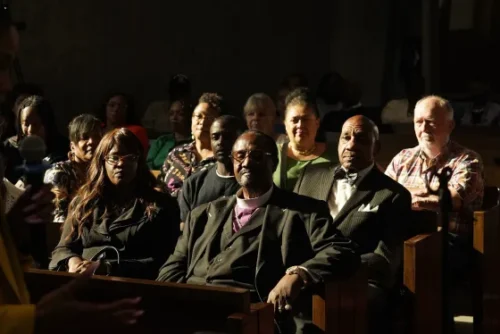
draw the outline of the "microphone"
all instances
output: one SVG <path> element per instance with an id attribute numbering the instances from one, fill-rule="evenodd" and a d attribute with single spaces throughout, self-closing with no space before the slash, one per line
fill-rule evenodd
<path id="1" fill-rule="evenodd" d="M 38 192 L 43 185 L 45 171 L 50 168 L 50 165 L 43 162 L 46 152 L 46 146 L 44 140 L 37 136 L 32 135 L 24 138 L 19 145 L 19 151 L 24 163 L 21 167 L 26 185 L 31 185 L 33 193 Z M 43 269 L 48 268 L 48 257 L 46 229 L 45 223 L 41 223 L 39 224 L 29 224 L 30 242 L 30 252 L 35 262 L 36 267 Z"/>

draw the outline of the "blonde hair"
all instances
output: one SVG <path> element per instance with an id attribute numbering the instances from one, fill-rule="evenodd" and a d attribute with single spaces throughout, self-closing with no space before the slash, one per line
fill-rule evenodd
<path id="1" fill-rule="evenodd" d="M 273 113 L 273 115 L 276 115 L 276 107 L 273 100 L 266 94 L 262 93 L 257 93 L 252 95 L 251 95 L 246 102 L 243 109 L 245 115 L 249 112 L 256 108 L 270 109 Z"/>

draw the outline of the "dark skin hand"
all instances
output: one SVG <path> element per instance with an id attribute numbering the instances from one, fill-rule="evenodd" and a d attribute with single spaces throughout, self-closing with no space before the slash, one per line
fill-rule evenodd
<path id="1" fill-rule="evenodd" d="M 267 303 L 272 303 L 274 306 L 274 312 L 277 313 L 277 312 L 290 311 L 292 308 L 292 304 L 299 294 L 302 287 L 303 287 L 304 283 L 300 277 L 300 276 L 296 274 L 290 275 L 285 275 L 271 291 L 268 297 Z"/>
<path id="2" fill-rule="evenodd" d="M 101 334 L 117 333 L 137 323 L 138 319 L 143 315 L 144 311 L 139 308 L 140 298 L 123 299 L 107 303 L 95 303 L 82 301 L 78 300 L 77 296 L 82 295 L 89 289 L 89 282 L 96 266 L 90 266 L 83 274 L 69 283 L 43 297 L 36 306 L 35 313 L 35 334 L 50 333 L 65 333 L 70 332 L 73 334 Z"/>

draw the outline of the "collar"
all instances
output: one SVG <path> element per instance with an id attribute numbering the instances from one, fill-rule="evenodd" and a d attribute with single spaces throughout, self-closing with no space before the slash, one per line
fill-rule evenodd
<path id="1" fill-rule="evenodd" d="M 241 197 L 242 193 L 242 189 L 239 190 L 236 195 L 236 206 L 243 209 L 253 209 L 264 206 L 269 200 L 272 194 L 274 186 L 271 186 L 271 187 L 267 192 L 260 196 L 255 198 L 248 199 L 244 199 Z"/>
<path id="2" fill-rule="evenodd" d="M 235 176 L 234 175 L 224 176 L 219 174 L 217 170 L 217 164 L 213 167 L 215 170 L 215 172 L 218 177 L 225 179 L 235 178 Z"/>
<path id="3" fill-rule="evenodd" d="M 356 171 L 357 177 L 355 183 L 355 184 L 359 184 L 373 168 L 374 167 L 374 163 L 372 163 L 372 164 L 365 168 L 357 172 Z M 342 166 L 341 167 L 344 171 L 348 172 L 348 170 Z"/>

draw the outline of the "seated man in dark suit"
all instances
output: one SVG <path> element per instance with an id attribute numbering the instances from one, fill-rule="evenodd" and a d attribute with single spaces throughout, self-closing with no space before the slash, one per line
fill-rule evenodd
<path id="1" fill-rule="evenodd" d="M 405 188 L 378 170 L 374 163 L 374 157 L 379 148 L 379 136 L 377 127 L 371 120 L 361 115 L 357 115 L 348 119 L 343 125 L 338 147 L 340 165 L 317 165 L 306 168 L 297 182 L 294 191 L 300 194 L 327 201 L 333 221 L 333 225 L 359 245 L 362 262 L 367 263 L 369 283 L 368 295 L 369 319 L 369 327 L 374 333 L 385 332 L 380 328 L 389 321 L 384 317 L 388 300 L 388 293 L 394 285 L 402 260 L 403 241 L 408 229 L 406 222 L 410 219 L 411 209 L 411 195 Z"/>
<path id="2" fill-rule="evenodd" d="M 237 138 L 244 130 L 244 124 L 239 118 L 229 115 L 224 115 L 216 119 L 213 123 L 210 129 L 211 146 L 216 160 L 216 164 L 210 168 L 202 170 L 186 179 L 178 198 L 181 215 L 181 222 L 184 222 L 188 213 L 198 206 L 215 200 L 221 197 L 234 195 L 240 187 L 235 178 L 231 156 L 232 147 Z"/>
<path id="3" fill-rule="evenodd" d="M 161 269 L 158 280 L 194 284 L 218 284 L 249 289 L 255 301 L 266 301 L 274 304 L 277 311 L 287 311 L 303 287 L 318 284 L 324 281 L 353 274 L 360 263 L 352 242 L 341 235 L 331 222 L 326 203 L 277 188 L 273 185 L 272 176 L 278 162 L 277 148 L 272 138 L 258 131 L 247 131 L 236 140 L 232 152 L 235 176 L 241 188 L 236 195 L 199 206 L 188 215 L 183 232 L 174 252 Z"/>

